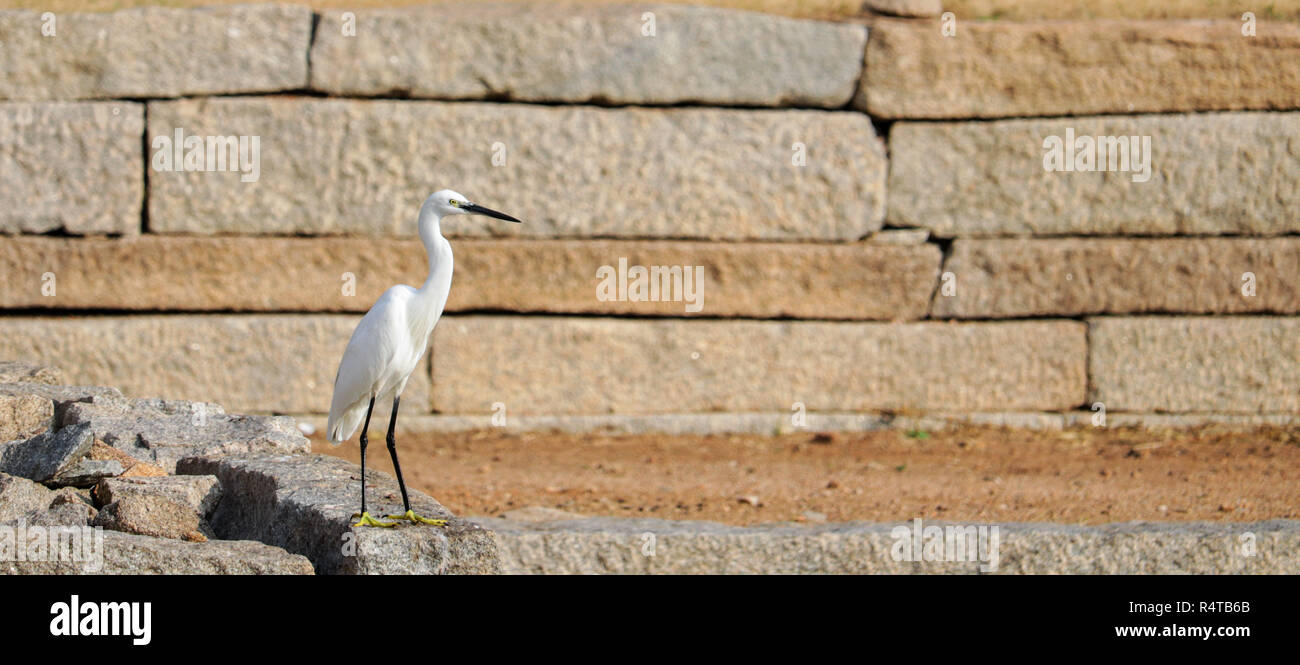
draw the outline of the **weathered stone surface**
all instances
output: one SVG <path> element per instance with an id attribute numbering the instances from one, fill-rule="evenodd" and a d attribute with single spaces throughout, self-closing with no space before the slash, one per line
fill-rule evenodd
<path id="1" fill-rule="evenodd" d="M 528 524 L 490 518 L 474 520 L 491 529 L 501 556 L 502 572 L 509 574 L 973 574 L 983 572 L 1006 574 L 1293 574 L 1300 572 L 1300 523 L 1282 520 L 1245 524 L 1161 524 L 1137 522 L 1090 527 L 1040 524 L 1000 524 L 996 561 L 935 562 L 895 560 L 892 530 L 899 525 L 859 522 L 802 526 L 785 524 L 740 527 L 697 521 L 603 518 Z M 1256 556 L 1242 556 L 1240 536 L 1247 531 L 1255 534 Z M 925 526 L 946 525 L 926 521 Z"/>
<path id="2" fill-rule="evenodd" d="M 193 508 L 158 495 L 134 495 L 121 497 L 101 509 L 95 518 L 93 525 L 111 530 L 163 538 L 179 539 L 200 542 L 206 539 L 199 531 L 201 516 Z"/>
<path id="3" fill-rule="evenodd" d="M 953 36 L 945 36 L 934 22 L 876 21 L 867 45 L 864 75 L 854 105 L 876 116 L 888 118 L 979 118 L 1157 112 L 1300 108 L 1300 25 L 1274 21 L 1258 21 L 1256 37 L 1243 37 L 1241 21 L 1100 21 L 1015 23 L 962 21 Z"/>
<path id="4" fill-rule="evenodd" d="M 598 301 L 596 270 L 607 265 L 616 270 L 622 257 L 632 266 L 703 266 L 706 281 L 700 292 L 704 316 L 803 317 L 826 319 L 914 319 L 923 317 L 938 274 L 940 249 L 924 243 L 925 230 L 885 247 L 872 235 L 872 244 L 704 243 L 669 241 L 622 241 L 456 240 L 456 283 L 447 311 L 499 310 L 565 313 L 609 313 L 687 315 L 682 302 Z M 52 299 L 9 284 L 0 284 L 0 308 L 87 308 L 132 310 L 297 311 L 365 311 L 392 283 L 420 284 L 427 272 L 426 253 L 418 240 L 368 239 L 369 250 L 360 252 L 355 238 L 136 237 L 117 240 L 42 238 L 21 238 L 0 246 L 0 272 L 39 279 L 40 271 L 55 270 L 60 277 L 60 297 Z M 354 290 L 343 290 L 347 273 L 355 279 Z"/>
<path id="5" fill-rule="evenodd" d="M 53 385 L 30 383 L 18 383 L 14 384 L 0 384 L 0 395 L 13 396 L 37 396 L 51 400 L 54 406 L 54 418 L 56 425 L 62 426 L 67 412 L 73 405 L 84 403 L 98 405 L 124 405 L 128 403 L 119 390 L 114 387 Z M 0 340 L 1 346 L 4 340 Z"/>
<path id="6" fill-rule="evenodd" d="M 93 443 L 93 436 L 89 427 L 85 425 L 71 425 L 55 431 L 50 431 L 26 440 L 0 445 L 0 471 L 39 482 L 47 481 L 76 465 L 89 451 Z"/>
<path id="7" fill-rule="evenodd" d="M 1109 411 L 1292 413 L 1300 411 L 1300 393 L 1295 390 L 1295 377 L 1300 375 L 1300 318 L 1240 317 L 1221 319 L 1210 317 L 1131 317 L 1090 319 L 1089 347 L 1092 402 L 1101 401 Z"/>
<path id="8" fill-rule="evenodd" d="M 57 14 L 52 37 L 42 34 L 44 22 L 39 11 L 0 11 L 0 40 L 5 50 L 6 72 L 0 80 L 0 99 L 32 100 L 129 97 L 134 98 L 286 90 L 306 87 L 312 15 L 308 7 L 267 4 L 192 9 L 142 8 L 105 13 Z"/>
<path id="9" fill-rule="evenodd" d="M 46 509 L 30 512 L 23 518 L 28 526 L 51 526 L 72 527 L 89 526 L 99 512 L 94 507 L 83 503 L 63 503 L 52 505 Z"/>
<path id="10" fill-rule="evenodd" d="M 932 17 L 939 16 L 942 11 L 942 4 L 940 0 L 864 0 L 862 7 L 875 13 L 900 17 Z"/>
<path id="11" fill-rule="evenodd" d="M 253 452 L 307 453 L 311 444 L 301 433 L 290 418 L 225 414 L 219 411 L 215 413 L 193 408 L 209 406 L 201 403 L 155 402 L 165 408 L 151 408 L 146 401 L 140 400 L 128 409 L 111 406 L 77 405 L 68 411 L 65 423 L 87 423 L 97 439 L 134 459 L 157 465 L 169 471 L 174 470 L 177 460 L 188 456 L 222 454 L 245 454 Z"/>
<path id="12" fill-rule="evenodd" d="M 0 103 L 0 180 L 6 184 L 0 192 L 0 234 L 64 232 L 75 234 L 105 233 L 130 234 L 139 233 L 144 193 L 142 165 L 143 104 L 116 101 L 100 103 Z M 40 294 L 49 281 L 39 280 L 22 285 Z M 6 64 L 21 61 L 4 54 Z"/>
<path id="13" fill-rule="evenodd" d="M 1087 235 L 1116 234 L 1278 234 L 1300 231 L 1300 218 L 1293 213 L 1300 202 L 1300 161 L 1294 147 L 1300 139 L 1300 113 L 1222 113 L 1216 114 L 1011 120 L 983 123 L 894 123 L 890 133 L 889 223 L 929 228 L 939 236 L 1051 234 Z M 1046 172 L 1044 141 L 1053 135 L 1063 142 L 1071 128 L 1076 136 L 1150 137 L 1150 181 L 1133 182 L 1134 172 Z"/>
<path id="14" fill-rule="evenodd" d="M 36 395 L 8 395 L 0 394 L 0 443 L 29 438 L 45 432 L 54 427 L 54 406 L 52 400 Z"/>
<path id="15" fill-rule="evenodd" d="M 0 361 L 0 384 L 21 383 L 34 383 L 56 385 L 63 383 L 62 371 L 56 367 L 18 361 Z M 0 267 L 0 274 L 12 276 L 18 273 L 10 271 L 9 266 Z M 0 244 L 0 252 L 6 251 L 14 240 Z"/>
<path id="16" fill-rule="evenodd" d="M 415 235 L 418 208 L 431 191 L 454 184 L 473 200 L 522 218 L 524 224 L 507 224 L 484 218 L 459 218 L 445 222 L 443 232 L 455 235 L 492 235 L 852 240 L 879 228 L 884 209 L 885 151 L 868 118 L 859 113 L 789 110 L 679 109 L 609 109 L 520 105 L 259 97 L 189 100 L 149 103 L 149 137 L 184 129 L 188 134 L 261 135 L 261 154 L 275 156 L 275 168 L 263 168 L 256 183 L 244 183 L 238 173 L 160 173 L 149 176 L 149 224 L 152 231 L 200 234 L 229 233 Z M 464 149 L 455 153 L 427 148 L 446 145 L 450 136 Z M 802 153 L 807 165 L 792 165 Z"/>
<path id="17" fill-rule="evenodd" d="M 216 477 L 211 475 L 182 475 L 150 478 L 110 478 L 102 480 L 95 490 L 97 498 L 104 504 L 112 503 L 120 499 L 144 496 L 158 496 L 193 509 L 201 517 L 209 517 L 221 498 L 221 487 Z"/>
<path id="18" fill-rule="evenodd" d="M 360 508 L 360 467 L 340 459 L 319 455 L 292 456 L 259 455 L 242 458 L 222 457 L 190 457 L 178 463 L 178 474 L 213 474 L 220 480 L 224 496 L 210 522 L 221 538 L 248 538 L 270 543 L 307 556 L 321 574 L 456 574 L 500 572 L 491 535 L 474 524 L 456 517 L 431 497 L 409 487 L 412 509 L 423 516 L 451 520 L 447 528 L 403 523 L 392 529 L 352 527 L 350 516 Z M 381 472 L 371 472 L 367 476 L 368 511 L 376 516 L 400 511 L 401 501 L 395 479 Z"/>
<path id="19" fill-rule="evenodd" d="M 154 317 L 11 317 L 0 320 L 0 356 L 56 359 L 68 369 L 72 381 L 117 385 L 131 395 L 210 399 L 242 412 L 304 412 L 327 411 L 339 359 L 360 317 L 353 315 L 294 316 L 290 315 L 230 316 L 177 315 Z M 408 382 L 403 404 L 428 404 L 428 375 L 417 370 Z M 0 386 L 0 394 L 10 390 L 12 386 Z M 36 384 L 12 384 L 24 389 Z M 219 421 L 209 413 L 208 422 Z"/>
<path id="20" fill-rule="evenodd" d="M 0 561 L 0 574 L 123 574 L 128 575 L 151 574 L 169 575 L 190 574 L 314 574 L 311 564 L 305 557 L 288 553 L 279 548 L 252 541 L 232 541 L 186 542 L 104 530 L 100 546 L 87 548 L 92 552 L 97 549 L 100 557 L 77 561 L 67 559 L 48 561 Z"/>
<path id="21" fill-rule="evenodd" d="M 52 487 L 70 487 L 85 488 L 92 487 L 105 478 L 114 477 L 123 473 L 126 467 L 120 462 L 115 460 L 96 460 L 84 458 L 63 470 L 47 483 Z"/>
<path id="22" fill-rule="evenodd" d="M 22 477 L 0 472 L 0 523 L 5 523 L 22 517 L 32 511 L 44 510 L 50 506 L 54 493 L 42 485 Z"/>
<path id="23" fill-rule="evenodd" d="M 470 3 L 413 9 L 356 11 L 355 35 L 344 35 L 342 11 L 324 11 L 311 52 L 312 89 L 340 95 L 392 95 L 449 99 L 497 99 L 615 104 L 657 104 L 696 103 L 721 105 L 841 107 L 851 99 L 861 71 L 866 29 L 860 25 L 799 20 L 757 13 L 684 6 L 494 4 Z M 653 12 L 653 25 L 646 19 L 646 11 Z"/>
<path id="24" fill-rule="evenodd" d="M 1086 388 L 1085 325 L 1071 321 L 962 324 L 925 323 L 909 324 L 713 321 L 637 321 L 572 318 L 471 316 L 445 318 L 436 329 L 433 350 L 435 411 L 447 413 L 485 413 L 494 402 L 503 402 L 511 415 L 786 411 L 799 402 L 809 411 L 856 411 L 926 409 L 962 411 L 1032 409 L 1057 410 L 1083 404 Z"/>
<path id="25" fill-rule="evenodd" d="M 159 477 L 168 475 L 166 470 L 154 464 L 141 461 L 124 452 L 110 446 L 97 438 L 87 456 L 87 460 L 116 461 L 125 469 L 117 476 L 122 477 Z"/>
<path id="26" fill-rule="evenodd" d="M 1300 314 L 1300 286 L 1292 276 L 1300 273 L 1300 239 L 1287 237 L 1268 239 L 1012 239 L 1000 240 L 962 239 L 955 241 L 943 269 L 954 274 L 958 287 L 953 297 L 935 296 L 932 316 L 946 318 L 982 318 L 1171 312 L 1201 314 L 1271 313 Z M 1253 296 L 1242 291 L 1253 284 Z"/>

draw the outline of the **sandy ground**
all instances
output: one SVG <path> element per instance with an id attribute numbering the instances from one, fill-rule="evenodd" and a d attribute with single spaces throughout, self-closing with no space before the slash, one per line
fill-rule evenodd
<path id="1" fill-rule="evenodd" d="M 704 519 L 736 524 L 782 521 L 895 521 L 916 518 L 979 521 L 1042 521 L 1089 524 L 1135 520 L 1240 521 L 1300 517 L 1300 429 L 1268 428 L 1236 432 L 1212 428 L 1192 430 L 1080 429 L 1052 432 L 969 427 L 936 433 L 887 431 L 853 434 L 825 434 L 682 436 L 647 435 L 627 436 L 508 433 L 496 431 L 399 436 L 398 447 L 407 480 L 463 516 L 495 516 L 517 507 L 546 506 L 586 515 Z M 314 437 L 313 450 L 359 461 L 356 439 L 336 448 Z M 372 437 L 367 464 L 391 473 L 391 465 L 381 437 Z"/>

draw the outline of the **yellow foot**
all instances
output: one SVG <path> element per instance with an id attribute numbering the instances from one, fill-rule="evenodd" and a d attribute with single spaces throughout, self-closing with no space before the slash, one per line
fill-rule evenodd
<path id="1" fill-rule="evenodd" d="M 384 522 L 375 519 L 367 512 L 352 515 L 353 519 L 358 519 L 360 520 L 351 526 L 355 527 L 368 526 L 389 528 L 396 526 L 396 523 Z"/>
<path id="2" fill-rule="evenodd" d="M 413 523 L 437 526 L 446 526 L 449 522 L 444 519 L 431 519 L 420 516 L 412 510 L 408 510 L 404 515 L 391 515 L 385 516 L 389 519 L 400 520 L 408 520 Z"/>

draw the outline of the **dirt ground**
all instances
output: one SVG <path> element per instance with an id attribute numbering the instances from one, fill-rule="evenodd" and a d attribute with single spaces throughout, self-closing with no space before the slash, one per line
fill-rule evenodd
<path id="1" fill-rule="evenodd" d="M 710 520 L 739 525 L 780 521 L 895 521 L 919 518 L 970 521 L 1039 521 L 1086 524 L 1139 520 L 1192 521 L 1249 521 L 1300 516 L 1300 429 L 1290 428 L 1166 430 L 1084 428 L 1053 432 L 969 427 L 937 433 L 888 431 L 847 434 L 729 435 L 693 436 L 478 432 L 399 436 L 398 449 L 407 481 L 463 516 L 494 516 L 519 507 L 544 506 L 592 516 L 628 516 Z M 392 471 L 382 437 L 372 436 L 367 462 L 373 468 Z M 313 450 L 359 461 L 356 438 L 336 449 L 316 436 Z"/>

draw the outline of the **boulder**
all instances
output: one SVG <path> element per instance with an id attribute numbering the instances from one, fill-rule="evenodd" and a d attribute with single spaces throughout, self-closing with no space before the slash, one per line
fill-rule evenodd
<path id="1" fill-rule="evenodd" d="M 107 478 L 99 482 L 95 490 L 95 496 L 103 506 L 126 498 L 145 497 L 160 497 L 189 507 L 202 517 L 210 516 L 221 498 L 222 489 L 216 477 L 212 475 L 181 475 L 177 476 L 151 477 Z"/>
<path id="2" fill-rule="evenodd" d="M 45 482 L 76 465 L 89 451 L 94 441 L 89 425 L 79 424 L 42 434 L 24 441 L 12 442 L 0 449 L 0 471 L 39 482 Z"/>
<path id="3" fill-rule="evenodd" d="M 163 538 L 181 539 L 199 542 L 207 539 L 200 531 L 200 514 L 189 506 L 155 495 L 127 496 L 104 506 L 92 524 L 111 530 Z"/>
<path id="4" fill-rule="evenodd" d="M 19 361 L 0 361 L 0 384 L 19 383 L 33 383 L 55 385 L 62 383 L 62 373 L 60 369 L 55 367 Z"/>
<path id="5" fill-rule="evenodd" d="M 46 483 L 52 487 L 68 487 L 87 488 L 92 487 L 105 478 L 118 476 L 125 470 L 122 464 L 115 460 L 95 460 L 84 458 L 58 474 Z"/>
<path id="6" fill-rule="evenodd" d="M 4 442 L 30 438 L 52 429 L 54 424 L 54 406 L 52 400 L 36 395 L 0 395 L 0 442 Z"/>
<path id="7" fill-rule="evenodd" d="M 85 560 L 0 561 L 0 574 L 152 574 L 171 575 L 194 574 L 315 574 L 312 565 L 306 557 L 289 553 L 280 548 L 253 541 L 213 541 L 196 543 L 102 530 L 101 539 L 96 547 L 92 538 L 93 556 Z"/>
<path id="8" fill-rule="evenodd" d="M 51 504 L 54 493 L 38 483 L 19 477 L 0 472 L 0 523 L 8 522 L 19 518 L 32 511 L 47 509 Z"/>

